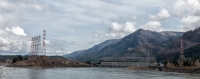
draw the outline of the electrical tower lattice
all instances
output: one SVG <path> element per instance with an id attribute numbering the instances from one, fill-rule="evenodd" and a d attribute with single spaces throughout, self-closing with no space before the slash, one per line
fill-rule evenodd
<path id="1" fill-rule="evenodd" d="M 42 51 L 45 56 L 46 53 L 46 42 L 45 44 L 46 36 L 46 30 L 42 31 L 44 32 L 43 37 L 43 46 Z"/>
<path id="2" fill-rule="evenodd" d="M 183 42 L 183 38 L 181 38 L 180 41 L 181 45 L 180 52 L 180 60 L 185 60 L 184 51 Z"/>
<path id="3" fill-rule="evenodd" d="M 46 36 L 46 30 L 42 31 L 44 32 L 43 36 L 42 49 L 41 51 L 41 36 L 40 35 L 32 38 L 31 43 L 30 50 L 30 54 L 31 56 L 38 55 L 42 55 L 40 54 L 45 55 L 46 53 L 46 42 L 45 44 Z"/>
<path id="4" fill-rule="evenodd" d="M 32 40 L 30 50 L 30 54 L 33 55 L 38 55 L 41 51 L 41 37 L 39 36 L 35 36 L 37 37 L 33 37 Z"/>

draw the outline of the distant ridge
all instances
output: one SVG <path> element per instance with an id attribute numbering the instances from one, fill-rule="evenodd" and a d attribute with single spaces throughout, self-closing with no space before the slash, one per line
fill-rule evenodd
<path id="1" fill-rule="evenodd" d="M 86 50 L 77 51 L 67 55 L 64 55 L 65 58 L 81 61 L 89 61 L 87 60 L 94 61 L 99 61 L 102 57 L 106 57 L 111 56 L 109 57 L 116 56 L 120 56 L 129 55 L 136 52 L 141 54 L 145 56 L 147 51 L 148 52 L 150 52 L 152 54 L 157 54 L 154 52 L 157 52 L 163 49 L 170 43 L 176 39 L 177 39 L 182 36 L 183 32 L 174 32 L 172 31 L 158 32 L 147 30 L 139 29 L 133 33 L 130 34 L 121 39 L 115 39 L 104 41 L 104 42 L 94 46 L 93 47 Z M 148 51 L 147 50 L 148 48 Z"/>

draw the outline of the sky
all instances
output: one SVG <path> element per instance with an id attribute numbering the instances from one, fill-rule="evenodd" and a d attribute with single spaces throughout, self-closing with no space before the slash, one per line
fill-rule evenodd
<path id="1" fill-rule="evenodd" d="M 110 39 L 119 39 L 139 29 L 143 29 L 160 32 L 163 31 L 179 31 L 183 32 L 194 29 L 200 26 L 200 0 L 136 0 L 0 0 L 0 54 L 5 55 L 24 55 L 30 53 L 30 46 L 32 37 L 43 35 L 43 30 L 46 30 L 46 48 L 47 52 L 46 55 L 61 55 L 68 54 L 75 51 L 87 49 L 104 41 Z"/>

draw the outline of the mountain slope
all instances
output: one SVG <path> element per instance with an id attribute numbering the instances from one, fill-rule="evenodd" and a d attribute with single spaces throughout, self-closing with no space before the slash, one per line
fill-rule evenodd
<path id="1" fill-rule="evenodd" d="M 191 55 L 190 53 L 192 53 L 193 53 L 191 49 L 197 49 L 195 48 L 199 46 L 198 45 L 200 42 L 200 28 L 198 28 L 192 31 L 191 30 L 185 33 L 184 33 L 182 37 L 184 41 L 183 43 L 184 45 L 183 44 L 186 53 L 186 57 L 192 56 Z M 156 56 L 157 58 L 157 60 L 168 60 L 177 59 L 179 58 L 180 50 L 180 39 L 178 39 L 172 42 L 172 43 L 167 46 L 168 47 L 164 49 L 159 51 Z M 200 52 L 200 51 L 196 51 L 195 50 L 194 55 L 198 55 L 200 54 L 196 52 Z M 189 54 L 188 52 L 189 52 L 190 52 Z"/>
<path id="2" fill-rule="evenodd" d="M 78 60 L 78 58 L 80 58 L 86 55 L 91 54 L 95 52 L 98 52 L 99 51 L 106 46 L 112 44 L 117 43 L 117 42 L 121 40 L 119 39 L 110 39 L 112 40 L 107 40 L 101 43 L 90 48 L 86 50 L 84 50 L 76 51 L 70 54 L 64 55 L 65 58 L 71 59 Z"/>
<path id="3" fill-rule="evenodd" d="M 127 36 L 123 38 L 122 39 L 122 40 L 115 44 L 109 45 L 104 48 L 99 52 L 101 56 L 106 56 L 104 55 L 112 56 L 123 55 L 124 51 L 129 50 L 127 49 L 135 48 L 137 46 L 147 44 L 154 44 L 159 43 L 168 39 L 168 38 L 160 34 L 161 33 L 154 32 L 147 30 L 140 29 L 134 32 L 135 33 L 130 34 Z"/>
<path id="4" fill-rule="evenodd" d="M 77 51 L 68 55 L 66 55 L 63 57 L 70 59 L 78 60 L 81 61 L 85 61 L 89 60 L 94 61 L 100 60 L 102 57 L 115 56 L 119 56 L 128 55 L 134 52 L 140 52 L 140 54 L 145 56 L 146 52 L 150 52 L 149 51 L 153 54 L 158 51 L 162 49 L 167 46 L 167 44 L 175 39 L 175 38 L 180 37 L 181 34 L 177 34 L 174 32 L 168 32 L 166 33 L 170 33 L 167 35 L 163 35 L 160 33 L 155 32 L 147 30 L 140 29 L 125 37 L 120 40 L 114 40 L 116 41 L 111 40 L 106 41 L 87 50 Z M 170 35 L 168 35 L 171 33 L 176 34 L 171 37 Z M 165 42 L 161 44 L 160 44 L 161 42 Z M 170 38 L 172 39 L 169 39 Z"/>
<path id="5" fill-rule="evenodd" d="M 174 36 L 181 36 L 185 33 L 183 32 L 179 32 L 167 31 L 158 32 L 164 36 L 169 36 L 167 37 Z"/>

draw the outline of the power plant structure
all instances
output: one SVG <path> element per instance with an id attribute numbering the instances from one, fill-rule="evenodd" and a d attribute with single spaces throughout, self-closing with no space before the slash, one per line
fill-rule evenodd
<path id="1" fill-rule="evenodd" d="M 32 37 L 31 45 L 30 50 L 30 55 L 32 56 L 41 55 L 45 55 L 46 53 L 46 42 L 45 44 L 46 37 L 45 39 L 46 35 L 46 30 L 44 30 L 43 39 L 43 43 L 41 43 L 41 36 L 40 35 L 38 36 Z M 42 45 L 41 46 L 41 44 L 42 44 Z M 41 50 L 41 48 L 42 48 L 42 49 Z"/>
<path id="2" fill-rule="evenodd" d="M 156 61 L 156 58 L 152 56 L 151 57 L 148 51 L 147 56 L 141 57 L 143 56 L 133 55 L 128 56 L 114 57 L 104 57 L 102 58 L 101 67 L 122 67 L 137 66 L 149 66 L 153 65 Z"/>

